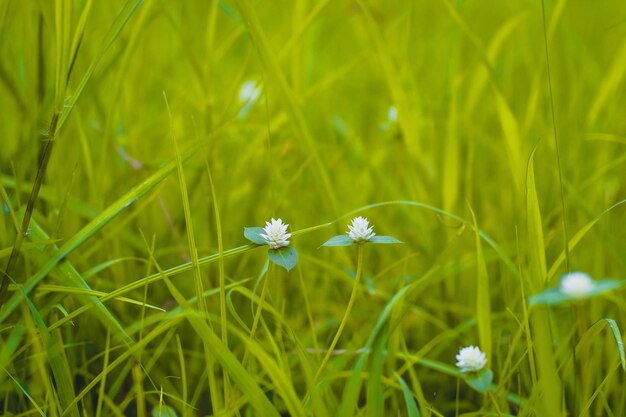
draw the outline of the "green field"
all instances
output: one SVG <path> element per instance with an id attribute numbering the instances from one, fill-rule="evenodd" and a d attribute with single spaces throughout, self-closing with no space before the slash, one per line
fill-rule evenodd
<path id="1" fill-rule="evenodd" d="M 449 416 L 626 416 L 626 371 L 622 332 L 626 325 L 626 111 L 626 3 L 618 0 L 500 1 L 476 0 L 279 0 L 109 0 L 0 0 L 0 416 L 274 417 Z M 357 242 L 348 227 L 356 216 L 366 217 L 376 236 Z M 292 236 L 261 237 L 261 229 L 270 218 L 283 220 Z M 484 352 L 465 369 L 455 356 L 468 345 Z"/>

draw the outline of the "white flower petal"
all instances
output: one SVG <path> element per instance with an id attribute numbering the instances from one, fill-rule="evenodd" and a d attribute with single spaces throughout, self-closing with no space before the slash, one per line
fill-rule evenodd
<path id="1" fill-rule="evenodd" d="M 573 298 L 581 298 L 586 296 L 593 290 L 595 285 L 593 279 L 588 274 L 581 272 L 573 272 L 562 276 L 559 286 L 559 290 L 564 294 Z"/>
<path id="2" fill-rule="evenodd" d="M 485 355 L 478 347 L 472 346 L 468 346 L 460 349 L 459 353 L 456 356 L 457 361 L 456 365 L 459 367 L 461 372 L 475 372 L 481 370 L 487 364 L 487 359 Z"/>
<path id="3" fill-rule="evenodd" d="M 351 225 L 348 225 L 348 236 L 355 242 L 365 242 L 369 240 L 376 235 L 373 231 L 373 225 L 369 227 L 369 221 L 365 218 L 360 216 L 353 219 Z"/>
<path id="4" fill-rule="evenodd" d="M 263 230 L 264 233 L 260 233 L 259 236 L 265 240 L 271 249 L 279 249 L 283 247 L 289 246 L 289 238 L 291 237 L 291 233 L 287 233 L 288 224 L 284 224 L 280 218 L 276 219 L 272 218 L 268 223 L 266 220 Z"/>

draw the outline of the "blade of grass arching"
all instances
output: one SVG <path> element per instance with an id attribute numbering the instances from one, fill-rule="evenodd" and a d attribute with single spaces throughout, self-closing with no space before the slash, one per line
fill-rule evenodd
<path id="1" fill-rule="evenodd" d="M 399 382 L 402 388 L 404 398 L 407 411 L 407 417 L 421 417 L 420 413 L 414 398 L 410 389 L 407 384 L 401 376 L 397 375 L 398 382 Z"/>
<path id="2" fill-rule="evenodd" d="M 546 307 L 540 307 L 530 313 L 530 320 L 539 380 L 534 388 L 542 391 L 539 408 L 541 415 L 562 416 L 561 403 L 561 381 L 558 374 L 555 354 L 553 348 L 549 317 L 549 312 Z M 530 287 L 532 293 L 537 293 L 545 287 L 546 277 L 545 245 L 544 243 L 540 209 L 535 185 L 533 160 L 534 154 L 534 149 L 528 161 L 526 176 L 526 199 L 528 244 L 528 260 Z"/>
<path id="3" fill-rule="evenodd" d="M 250 34 L 259 53 L 260 58 L 264 63 L 270 76 L 274 78 L 279 88 L 280 97 L 280 102 L 284 103 L 287 111 L 291 118 L 294 128 L 305 144 L 309 153 L 314 161 L 317 172 L 325 191 L 326 196 L 330 203 L 330 208 L 333 214 L 336 214 L 338 207 L 336 195 L 329 176 L 325 167 L 318 153 L 318 150 L 303 113 L 299 106 L 296 98 L 291 90 L 281 69 L 277 58 L 273 50 L 270 46 L 255 10 L 248 0 L 235 0 L 236 5 L 248 27 Z"/>
<path id="4" fill-rule="evenodd" d="M 486 355 L 488 362 L 491 361 L 492 345 L 492 333 L 491 311 L 490 288 L 489 278 L 488 274 L 480 237 L 477 231 L 480 230 L 478 227 L 475 214 L 469 203 L 468 207 L 471 213 L 474 225 L 476 245 L 476 260 L 477 264 L 476 279 L 476 318 L 479 335 L 480 347 Z"/>
<path id="5" fill-rule="evenodd" d="M 172 161 L 155 173 L 132 189 L 107 208 L 92 220 L 77 233 L 66 241 L 59 249 L 55 256 L 51 257 L 41 269 L 30 277 L 22 286 L 21 291 L 17 292 L 8 300 L 0 314 L 0 322 L 4 321 L 14 310 L 22 300 L 24 295 L 28 295 L 37 284 L 49 273 L 54 269 L 59 262 L 90 238 L 126 209 L 145 195 L 171 174 L 177 165 L 177 161 Z M 198 147 L 194 146 L 191 150 L 185 153 L 185 160 L 191 156 L 196 151 Z"/>
<path id="6" fill-rule="evenodd" d="M 347 381 L 343 392 L 337 416 L 353 416 L 358 400 L 361 389 L 361 383 L 362 375 L 370 350 L 379 335 L 382 331 L 394 307 L 404 296 L 411 287 L 410 285 L 403 288 L 395 294 L 387 304 L 384 309 L 373 328 L 364 347 L 359 355 Z"/>
<path id="7" fill-rule="evenodd" d="M 47 416 L 40 406 L 37 403 L 31 396 L 24 386 L 10 373 L 4 368 L 2 368 L 3 370 L 9 377 L 19 389 L 29 400 L 32 404 L 37 412 L 43 417 L 47 417 Z"/>
<path id="8" fill-rule="evenodd" d="M 576 346 L 576 350 L 579 350 L 584 343 L 591 343 L 598 340 L 597 337 L 604 328 L 608 327 L 614 339 L 620 360 L 620 364 L 623 370 L 626 371 L 626 358 L 622 336 L 616 321 L 610 318 L 603 318 L 592 325 L 581 338 Z"/>
<path id="9" fill-rule="evenodd" d="M 95 295 L 85 295 L 78 290 L 75 294 L 79 295 L 85 303 L 93 304 L 95 308 L 95 315 L 106 327 L 111 329 L 127 343 L 133 343 L 132 338 L 128 335 L 119 321 Z M 65 279 L 67 283 L 80 290 L 84 290 L 91 291 L 90 287 L 79 273 L 67 259 L 58 266 L 58 270 Z M 50 238 L 34 218 L 30 223 L 29 238 L 34 242 L 45 242 Z M 59 249 L 55 244 L 39 250 L 43 253 L 35 258 L 39 267 L 42 267 L 50 257 L 58 256 Z"/>
<path id="10" fill-rule="evenodd" d="M 27 297 L 26 301 L 32 317 L 36 324 L 45 347 L 48 363 L 52 371 L 55 383 L 55 387 L 61 406 L 70 417 L 80 417 L 80 413 L 76 404 L 71 405 L 75 394 L 73 383 L 73 379 L 65 353 L 63 342 L 60 335 L 60 330 L 56 331 L 56 337 L 53 336 L 45 324 L 37 309 Z"/>
<path id="11" fill-rule="evenodd" d="M 384 415 L 384 395 L 382 383 L 383 369 L 386 353 L 386 347 L 388 343 L 388 324 L 386 324 L 376 339 L 374 343 L 371 355 L 371 363 L 369 367 L 369 376 L 367 380 L 367 416 L 372 417 L 376 417 Z"/>

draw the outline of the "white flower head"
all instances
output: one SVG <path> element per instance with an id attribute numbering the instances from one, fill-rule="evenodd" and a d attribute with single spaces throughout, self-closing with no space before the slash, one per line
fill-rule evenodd
<path id="1" fill-rule="evenodd" d="M 461 372 L 475 372 L 480 370 L 486 365 L 487 361 L 485 354 L 477 347 L 473 346 L 468 346 L 460 349 L 459 353 L 456 356 L 457 361 L 456 365 L 459 367 Z"/>
<path id="2" fill-rule="evenodd" d="M 394 106 L 390 106 L 388 110 L 387 117 L 388 115 L 388 121 L 391 123 L 393 123 L 397 121 L 397 108 Z"/>
<path id="3" fill-rule="evenodd" d="M 571 272 L 573 273 L 566 274 L 562 277 L 559 286 L 559 290 L 564 294 L 573 298 L 581 298 L 586 296 L 593 290 L 595 285 L 593 279 L 588 274 L 581 272 Z"/>
<path id="4" fill-rule="evenodd" d="M 289 225 L 283 223 L 282 219 L 276 219 L 272 218 L 270 222 L 266 222 L 262 232 L 265 232 L 258 235 L 265 240 L 271 249 L 277 249 L 288 246 L 290 242 L 289 241 L 291 234 L 286 232 Z"/>
<path id="5" fill-rule="evenodd" d="M 373 229 L 374 226 L 369 226 L 369 220 L 360 216 L 353 219 L 351 225 L 348 225 L 349 230 L 347 235 L 355 242 L 365 242 L 371 240 L 371 238 L 375 236 Z"/>
<path id="6" fill-rule="evenodd" d="M 241 87 L 239 91 L 239 99 L 240 103 L 246 103 L 250 102 L 252 103 L 256 101 L 259 96 L 261 92 L 261 87 L 257 85 L 257 83 L 253 80 L 249 80 L 244 82 Z"/>

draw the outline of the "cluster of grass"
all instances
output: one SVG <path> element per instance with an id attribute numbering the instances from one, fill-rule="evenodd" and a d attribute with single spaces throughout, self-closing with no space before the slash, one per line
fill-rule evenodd
<path id="1" fill-rule="evenodd" d="M 0 279 L 0 415 L 15 416 L 448 416 L 452 415 L 625 416 L 623 327 L 626 308 L 623 289 L 616 288 L 593 297 L 547 305 L 528 303 L 529 298 L 557 286 L 561 274 L 580 269 L 597 279 L 626 277 L 625 202 L 626 120 L 626 3 L 617 0 L 496 2 L 456 0 L 229 1 L 94 0 L 0 1 L 0 197 Z M 269 263 L 266 248 L 247 242 L 243 227 L 260 226 L 272 216 L 288 222 L 299 260 L 290 272 Z M 368 216 L 378 234 L 397 236 L 404 244 L 319 247 L 332 236 L 344 233 L 352 216 Z M 455 354 L 465 345 L 478 345 L 487 355 L 490 378 L 481 382 L 455 368 Z"/>

